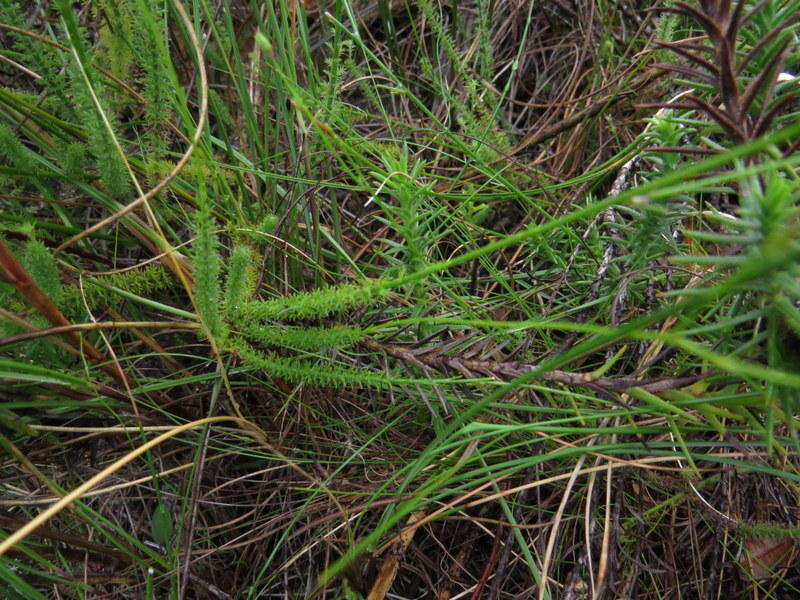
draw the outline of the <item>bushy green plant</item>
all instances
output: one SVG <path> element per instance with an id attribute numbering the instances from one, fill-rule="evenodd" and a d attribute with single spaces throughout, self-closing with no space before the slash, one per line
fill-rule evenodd
<path id="1" fill-rule="evenodd" d="M 208 195 L 205 182 L 201 182 L 197 198 L 198 208 L 195 218 L 195 227 L 196 237 L 193 256 L 195 283 L 195 302 L 199 316 L 203 321 L 209 335 L 216 339 L 222 337 L 224 333 L 224 323 L 220 315 L 222 298 L 220 278 L 221 272 L 219 249 L 219 242 L 212 210 L 212 202 Z"/>
<path id="2" fill-rule="evenodd" d="M 344 284 L 307 292 L 301 292 L 265 301 L 253 301 L 244 304 L 232 312 L 235 317 L 246 322 L 265 320 L 279 320 L 288 321 L 304 319 L 320 319 L 361 306 L 377 302 L 385 297 L 388 291 L 380 281 L 372 281 L 361 284 Z"/>

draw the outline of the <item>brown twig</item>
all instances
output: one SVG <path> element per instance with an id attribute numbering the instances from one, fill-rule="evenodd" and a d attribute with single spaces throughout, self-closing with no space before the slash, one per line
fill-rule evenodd
<path id="1" fill-rule="evenodd" d="M 73 332 L 109 329 L 152 328 L 157 329 L 197 329 L 201 326 L 197 322 L 187 321 L 162 322 L 158 321 L 107 321 L 105 322 L 98 322 L 64 325 L 0 338 L 0 347 L 49 336 L 62 335 Z"/>
<path id="2" fill-rule="evenodd" d="M 382 352 L 422 369 L 429 368 L 442 372 L 457 372 L 467 378 L 473 378 L 480 374 L 503 379 L 512 379 L 537 368 L 536 364 L 519 361 L 504 361 L 474 360 L 442 354 L 439 349 L 412 349 L 368 339 L 360 343 L 370 350 Z M 608 392 L 615 392 L 637 387 L 650 392 L 657 392 L 682 388 L 708 377 L 710 373 L 685 377 L 669 377 L 649 379 L 640 379 L 636 377 L 610 377 L 598 376 L 593 373 L 572 372 L 553 370 L 540 374 L 540 380 L 574 387 L 578 386 L 598 388 Z"/>
<path id="3" fill-rule="evenodd" d="M 471 596 L 471 600 L 480 600 L 481 596 L 490 576 L 495 569 L 500 555 L 499 550 L 502 545 L 502 535 L 504 528 L 504 523 L 498 523 L 495 532 L 491 551 L 481 576 L 477 583 Z"/>

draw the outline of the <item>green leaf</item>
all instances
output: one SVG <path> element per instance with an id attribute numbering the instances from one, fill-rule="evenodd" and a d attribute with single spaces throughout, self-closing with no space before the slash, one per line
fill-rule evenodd
<path id="1" fill-rule="evenodd" d="M 168 546 L 172 538 L 174 531 L 174 526 L 172 518 L 169 512 L 163 503 L 159 502 L 152 515 L 151 520 L 153 539 L 162 546 Z"/>
<path id="2" fill-rule="evenodd" d="M 6 597 L 12 598 L 24 598 L 28 600 L 46 600 L 46 597 L 25 581 L 2 562 L 0 562 L 0 581 L 4 581 L 9 587 L 5 588 L 6 593 L 14 594 Z"/>
<path id="3" fill-rule="evenodd" d="M 90 383 L 80 378 L 53 370 L 17 361 L 6 359 L 0 359 L 0 379 L 8 379 L 22 381 L 29 381 L 37 383 L 42 383 L 63 385 L 71 387 L 84 388 L 92 387 Z"/>

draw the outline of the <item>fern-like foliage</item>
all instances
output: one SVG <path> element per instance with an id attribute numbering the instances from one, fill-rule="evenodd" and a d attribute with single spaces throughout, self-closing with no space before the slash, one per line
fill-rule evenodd
<path id="1" fill-rule="evenodd" d="M 39 288 L 54 303 L 59 304 L 62 294 L 62 286 L 59 277 L 58 268 L 52 254 L 42 242 L 37 240 L 30 240 L 25 245 L 21 257 L 21 263 L 36 283 Z"/>
<path id="2" fill-rule="evenodd" d="M 267 301 L 249 302 L 232 311 L 234 318 L 247 322 L 271 320 L 282 320 L 319 319 L 357 307 L 374 303 L 384 298 L 389 292 L 379 279 L 361 284 L 344 284 L 307 292 L 303 292 Z"/>
<path id="3" fill-rule="evenodd" d="M 421 162 L 412 162 L 407 145 L 397 157 L 387 153 L 382 157 L 385 168 L 391 175 L 382 190 L 392 197 L 392 201 L 383 200 L 379 194 L 373 195 L 372 200 L 380 206 L 385 215 L 381 220 L 400 234 L 404 242 L 404 246 L 395 246 L 387 252 L 387 256 L 397 261 L 395 266 L 401 270 L 413 272 L 423 267 L 428 260 L 429 248 L 435 243 L 436 237 L 429 226 L 432 217 L 425 218 L 424 202 L 425 190 L 417 181 L 424 175 L 425 164 Z"/>
<path id="4" fill-rule="evenodd" d="M 128 194 L 131 186 L 121 157 L 114 143 L 112 136 L 118 136 L 114 127 L 115 118 L 106 101 L 105 85 L 91 65 L 89 47 L 85 30 L 78 25 L 74 12 L 68 2 L 60 0 L 57 3 L 74 55 L 66 70 L 69 81 L 69 92 L 74 110 L 86 131 L 87 140 L 103 185 L 111 196 L 122 197 Z M 112 130 L 106 125 L 106 121 L 112 125 Z M 101 115 L 105 115 L 105 121 Z"/>
<path id="5" fill-rule="evenodd" d="M 7 165 L 16 167 L 21 170 L 32 170 L 34 166 L 34 162 L 29 151 L 19 140 L 14 134 L 9 126 L 0 120 L 0 159 Z"/>
<path id="6" fill-rule="evenodd" d="M 63 287 L 61 283 L 57 266 L 52 254 L 42 242 L 32 238 L 22 245 L 18 252 L 20 262 L 42 292 L 56 304 L 60 304 L 63 296 Z M 14 357 L 18 360 L 46 366 L 50 368 L 63 368 L 67 363 L 65 353 L 48 340 L 43 338 L 14 346 Z M 10 285 L 4 284 L 0 289 L 0 301 L 7 310 L 19 312 L 25 308 L 26 304 L 15 290 Z M 29 331 L 16 323 L 0 317 L 0 337 L 19 334 Z M 43 315 L 34 313 L 26 316 L 27 322 L 37 328 L 45 329 L 51 325 Z"/>
<path id="7" fill-rule="evenodd" d="M 240 327 L 237 333 L 261 345 L 277 348 L 288 348 L 296 350 L 316 351 L 332 348 L 344 348 L 352 345 L 363 339 L 366 335 L 360 327 L 338 326 L 328 328 L 322 327 L 307 327 L 272 325 L 251 324 Z"/>
<path id="8" fill-rule="evenodd" d="M 149 160 L 156 160 L 166 149 L 166 124 L 171 114 L 172 98 L 172 69 L 167 46 L 167 14 L 163 3 L 150 0 L 123 0 L 119 1 L 99 0 L 97 10 L 105 25 L 101 32 L 100 40 L 102 44 L 99 56 L 116 76 L 128 79 L 132 76 L 139 80 L 142 89 L 144 126 L 143 136 L 151 153 Z M 125 97 L 120 96 L 119 108 L 124 107 Z"/>
<path id="9" fill-rule="evenodd" d="M 244 303 L 252 293 L 251 283 L 253 271 L 252 268 L 252 255 L 249 247 L 244 245 L 240 245 L 235 247 L 231 257 L 224 289 L 226 311 L 230 313 Z"/>
<path id="10" fill-rule="evenodd" d="M 149 146 L 156 152 L 166 150 L 165 126 L 171 114 L 172 95 L 172 70 L 167 47 L 167 25 L 166 12 L 164 3 L 152 0 L 136 0 L 129 3 L 129 13 L 136 17 L 136 34 L 133 38 L 133 46 L 142 69 L 143 93 L 145 104 L 146 139 L 150 142 Z"/>
<path id="11" fill-rule="evenodd" d="M 76 286 L 67 286 L 63 288 L 59 305 L 67 317 L 74 320 L 84 320 L 87 316 L 85 312 L 87 306 L 92 310 L 119 302 L 120 294 L 113 288 L 117 288 L 141 297 L 151 297 L 168 288 L 175 282 L 163 267 L 155 265 L 147 265 L 141 268 L 114 274 L 94 277 L 87 277 L 83 279 L 84 284 L 81 290 Z"/>
<path id="12" fill-rule="evenodd" d="M 75 109 L 87 134 L 89 151 L 93 157 L 95 166 L 106 191 L 113 197 L 125 197 L 131 189 L 129 180 L 120 156 L 111 139 L 108 131 L 102 120 L 81 76 L 74 67 L 68 69 L 71 75 L 71 85 L 70 89 Z M 107 115 L 111 115 L 111 111 L 104 107 L 104 111 Z M 105 95 L 101 93 L 97 95 L 99 99 Z"/>
<path id="13" fill-rule="evenodd" d="M 198 209 L 195 218 L 195 225 L 196 241 L 194 247 L 194 262 L 196 286 L 195 291 L 195 300 L 197 309 L 209 335 L 216 339 L 221 337 L 226 328 L 220 316 L 220 305 L 221 297 L 219 243 L 215 228 L 211 202 L 207 194 L 205 185 L 201 184 L 198 191 L 197 198 Z"/>
<path id="14" fill-rule="evenodd" d="M 693 210 L 693 201 L 691 197 L 684 195 L 656 200 L 644 197 L 626 207 L 620 207 L 619 211 L 629 217 L 625 225 L 627 257 L 630 269 L 639 269 L 645 264 L 666 255 L 675 254 L 678 249 L 678 240 L 675 235 L 679 225 Z M 659 149 L 691 146 L 694 129 L 674 116 L 672 110 L 661 110 L 663 114 L 659 114 L 649 120 L 648 141 L 653 145 L 645 150 L 640 160 L 642 167 L 642 174 L 646 179 L 677 170 L 685 164 L 686 158 L 682 153 L 665 151 Z"/>
<path id="15" fill-rule="evenodd" d="M 0 40 L 0 44 L 9 55 L 24 58 L 25 64 L 40 76 L 47 84 L 48 93 L 54 101 L 52 106 L 60 106 L 62 110 L 69 105 L 67 91 L 67 75 L 63 68 L 63 61 L 59 50 L 49 45 L 40 43 L 29 37 L 13 31 L 4 31 Z M 21 30 L 26 30 L 29 26 L 26 5 L 31 3 L 6 1 L 0 4 L 0 22 L 13 26 Z M 0 74 L 15 76 L 15 68 L 4 62 L 0 62 Z M 41 97 L 38 101 L 43 102 Z"/>
<path id="16" fill-rule="evenodd" d="M 341 387 L 359 385 L 376 388 L 384 388 L 390 386 L 394 381 L 380 373 L 351 368 L 324 366 L 317 361 L 294 357 L 283 357 L 276 354 L 268 354 L 257 350 L 240 338 L 229 341 L 229 348 L 241 358 L 243 362 L 267 373 L 271 376 L 277 377 L 300 384 L 311 384 L 329 387 Z"/>

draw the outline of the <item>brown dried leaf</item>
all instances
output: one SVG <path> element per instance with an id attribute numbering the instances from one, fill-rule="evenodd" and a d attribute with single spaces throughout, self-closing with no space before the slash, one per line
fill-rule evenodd
<path id="1" fill-rule="evenodd" d="M 756 580 L 763 580 L 772 576 L 783 567 L 787 566 L 795 544 L 793 538 L 782 538 L 778 539 L 763 537 L 749 538 L 745 543 L 745 561 L 741 564 L 748 569 L 752 577 Z"/>
<path id="2" fill-rule="evenodd" d="M 416 531 L 417 527 L 407 527 L 401 532 L 399 542 L 383 562 L 378 575 L 366 599 L 367 600 L 383 600 L 391 587 L 399 569 L 399 558 L 409 545 Z M 407 525 L 412 525 L 423 518 L 426 514 L 422 511 L 413 512 L 407 521 Z"/>

